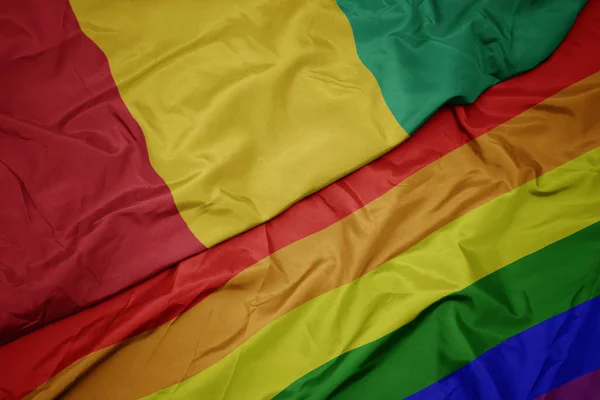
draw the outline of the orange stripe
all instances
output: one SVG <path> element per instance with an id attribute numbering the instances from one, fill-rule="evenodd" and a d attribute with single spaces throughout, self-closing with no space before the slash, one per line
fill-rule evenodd
<path id="1" fill-rule="evenodd" d="M 296 204 L 289 210 L 268 222 L 164 271 L 152 278 L 97 305 L 31 333 L 18 340 L 0 347 L 0 387 L 5 388 L 13 397 L 20 398 L 85 355 L 135 336 L 169 321 L 201 301 L 239 272 L 294 241 L 325 228 L 378 197 L 420 169 L 472 139 L 481 135 L 577 81 L 588 76 L 599 69 L 600 54 L 593 52 L 600 35 L 596 22 L 600 13 L 600 3 L 589 3 L 578 18 L 577 22 L 557 51 L 544 63 L 532 71 L 497 85 L 487 91 L 472 105 L 443 108 L 426 123 L 412 139 L 365 167 Z M 572 54 L 585 54 L 574 63 Z M 20 357 L 25 351 L 30 357 Z M 12 362 L 1 363 L 5 359 Z"/>
<path id="2" fill-rule="evenodd" d="M 197 374 L 221 359 L 254 334 L 280 316 L 309 300 L 362 276 L 456 218 L 532 179 L 600 145 L 600 136 L 592 134 L 600 125 L 595 115 L 594 104 L 600 103 L 600 74 L 595 74 L 421 170 L 378 199 L 337 223 L 279 251 L 238 275 L 221 289 L 172 322 L 114 348 L 102 350 L 94 355 L 107 357 L 92 368 L 86 367 L 85 360 L 49 381 L 28 398 L 46 398 L 60 394 L 72 398 L 104 398 L 119 399 L 136 398 L 154 392 Z"/>

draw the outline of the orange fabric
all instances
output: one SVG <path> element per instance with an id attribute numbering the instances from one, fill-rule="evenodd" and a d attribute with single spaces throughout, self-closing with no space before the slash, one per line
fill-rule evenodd
<path id="1" fill-rule="evenodd" d="M 494 198 L 600 145 L 600 136 L 594 133 L 600 123 L 595 116 L 594 105 L 600 103 L 600 73 L 575 84 L 553 97 L 421 170 L 381 197 L 337 223 L 323 230 L 282 249 L 239 274 L 221 289 L 178 318 L 148 333 L 89 356 L 103 358 L 102 363 L 81 361 L 59 374 L 27 398 L 47 398 L 61 394 L 68 398 L 135 398 L 152 393 L 196 374 L 218 361 L 273 320 L 309 300 L 362 276 L 456 218 Z"/>

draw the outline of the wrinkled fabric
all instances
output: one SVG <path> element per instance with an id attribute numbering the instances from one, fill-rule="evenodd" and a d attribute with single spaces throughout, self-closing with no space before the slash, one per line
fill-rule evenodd
<path id="1" fill-rule="evenodd" d="M 221 360 L 201 372 L 148 397 L 152 399 L 172 398 L 193 399 L 199 397 L 243 400 L 271 398 L 292 382 L 335 357 L 383 337 L 411 321 L 424 309 L 436 301 L 457 291 L 519 259 L 600 220 L 600 146 L 540 176 L 530 175 L 532 180 L 454 220 L 389 261 L 350 283 L 330 291 L 292 310 L 258 332 Z M 370 260 L 356 247 L 344 246 L 338 258 L 341 266 L 347 269 L 360 265 L 364 269 L 371 269 Z M 382 238 L 395 238 L 399 236 L 387 234 L 393 225 L 389 221 L 381 229 L 371 220 L 380 235 L 377 242 L 372 245 L 376 250 L 383 249 L 388 242 Z M 277 270 L 269 269 L 272 274 L 265 276 L 266 296 L 272 291 L 282 291 L 275 283 L 283 278 Z M 259 293 L 255 301 L 267 308 L 277 307 L 278 302 L 271 303 Z M 377 218 L 377 210 L 364 211 L 365 216 Z M 362 225 L 365 243 L 369 232 Z M 330 270 L 323 270 L 324 275 L 331 274 Z M 259 307 L 252 314 L 261 312 Z M 390 191 L 379 200 L 394 192 Z M 378 257 L 383 252 L 375 251 Z M 376 207 L 377 201 L 370 204 Z"/>
<path id="2" fill-rule="evenodd" d="M 39 386 L 28 398 L 135 398 L 156 392 L 154 397 L 269 398 L 321 364 L 391 333 L 438 299 L 596 221 L 595 159 L 597 84 L 594 77 L 576 82 L 597 71 L 595 28 L 588 25 L 554 61 L 508 85 L 500 85 L 476 106 L 444 109 L 413 138 L 397 150 L 291 208 L 279 218 L 205 252 L 203 243 L 211 246 L 276 215 L 301 198 L 389 150 L 408 136 L 396 105 L 386 93 L 405 96 L 365 59 L 359 29 L 345 7 L 350 23 L 332 1 L 269 3 L 257 0 L 227 8 L 227 2 L 209 2 L 177 8 L 162 2 L 116 2 L 104 4 L 73 0 L 79 22 L 64 3 L 10 5 L 21 13 L 36 9 L 52 16 L 53 28 L 25 17 L 2 28 L 45 45 L 33 52 L 12 42 L 0 49 L 8 61 L 1 64 L 13 103 L 5 98 L 7 145 L 0 159 L 25 206 L 19 214 L 6 207 L 6 220 L 27 219 L 17 241 L 2 224 L 0 236 L 9 251 L 0 253 L 0 285 L 8 282 L 0 320 L 5 342 L 77 311 L 84 310 L 0 347 L 0 394 L 17 399 Z M 454 46 L 478 63 L 485 85 L 461 86 L 450 102 L 473 101 L 485 87 L 535 65 L 558 44 L 583 3 L 571 2 L 559 14 L 550 1 L 533 14 L 525 1 L 515 10 L 479 2 L 494 11 L 481 17 L 481 8 L 447 10 L 442 14 L 465 29 L 448 33 L 442 47 Z M 426 99 L 402 101 L 411 123 L 421 124 L 444 101 L 445 91 L 425 87 Z M 519 33 L 520 43 L 506 45 L 507 21 L 489 18 L 507 12 L 521 12 L 535 36 Z M 32 98 L 30 86 L 65 98 L 47 108 L 43 97 L 24 117 L 11 109 Z M 408 30 L 430 45 L 438 40 L 423 23 L 416 32 L 408 19 Z M 24 242 L 41 234 L 48 241 L 28 255 Z M 54 177 L 51 166 L 74 155 L 80 157 Z M 429 2 L 419 14 L 444 27 Z M 571 59 L 577 47 L 590 52 L 574 65 Z M 26 158 L 13 151 L 15 131 Z M 475 41 L 474 53 L 461 47 L 467 37 Z M 53 204 L 60 194 L 77 193 L 71 200 Z M 107 142 L 103 129 L 111 130 L 120 143 Z M 390 55 L 403 47 L 390 47 L 373 46 Z M 10 266 L 23 262 L 29 263 L 15 275 Z M 535 50 L 524 52 L 520 45 L 536 42 Z M 414 77 L 428 69 L 416 61 Z M 539 105 L 511 121 L 505 121 L 541 101 Z M 22 86 L 22 76 L 31 77 L 36 84 Z M 459 21 L 464 15 L 476 22 L 470 26 Z M 509 226 L 521 214 L 530 219 Z M 511 27 L 524 25 L 519 18 L 512 18 Z M 75 51 L 78 57 L 64 57 L 64 51 Z M 194 254 L 174 269 L 166 268 Z"/>
<path id="3" fill-rule="evenodd" d="M 600 217 L 590 210 L 598 209 L 597 197 L 589 187 L 595 185 L 593 171 L 587 171 L 597 155 L 595 150 L 543 175 L 538 180 L 487 203 L 457 219 L 415 246 L 405 250 L 399 244 L 404 227 L 417 225 L 404 212 L 385 205 L 384 200 L 395 205 L 400 197 L 407 206 L 413 204 L 406 190 L 423 195 L 418 179 L 404 181 L 401 189 L 393 190 L 367 206 L 361 214 L 371 222 L 353 227 L 352 219 L 343 221 L 340 234 L 315 235 L 313 243 L 301 241 L 275 254 L 266 264 L 245 271 L 214 295 L 180 318 L 176 327 L 165 326 L 155 337 L 163 344 L 161 354 L 170 354 L 168 343 L 172 340 L 180 347 L 184 336 L 176 333 L 196 332 L 190 338 L 190 345 L 197 355 L 192 361 L 181 363 L 182 371 L 190 379 L 160 394 L 167 396 L 193 396 L 200 393 L 212 398 L 227 392 L 226 398 L 267 398 L 273 394 L 269 389 L 305 369 L 307 365 L 318 365 L 319 361 L 375 337 L 419 310 L 433 298 L 470 282 L 498 263 L 508 262 L 522 251 L 526 254 L 547 243 L 548 235 L 559 238 L 571 232 L 574 226 L 581 226 Z M 297 265 L 318 265 L 308 276 L 301 270 L 301 281 L 291 283 L 298 294 L 324 284 L 324 276 L 332 276 L 339 269 L 345 280 L 336 283 L 333 288 L 350 281 L 355 275 L 345 278 L 350 270 L 373 271 L 350 285 L 339 288 L 286 313 L 252 336 L 262 315 L 277 315 L 282 304 L 297 303 L 282 282 L 291 280 Z M 507 128 L 489 141 L 483 140 L 454 153 L 456 159 L 441 159 L 452 165 L 462 158 L 464 163 L 479 169 L 483 167 L 464 155 L 475 147 L 491 166 L 496 164 L 493 152 L 505 155 L 495 144 L 504 134 L 524 137 Z M 226 357 L 193 378 L 195 367 L 210 363 L 216 352 L 204 353 L 201 349 L 215 349 L 232 342 L 240 343 Z M 119 357 L 119 362 L 112 366 L 105 364 L 100 368 L 120 380 L 126 371 L 116 372 L 117 365 L 126 365 L 124 357 Z M 535 193 L 554 192 L 556 187 L 565 187 L 566 182 L 574 183 L 575 189 L 560 192 L 546 201 Z M 476 180 L 484 193 L 499 184 L 484 185 L 473 172 L 455 175 Z M 210 322 L 206 328 L 207 339 L 198 338 L 198 329 L 187 325 L 186 320 L 194 324 Z M 521 241 L 538 225 L 546 225 L 548 232 L 536 232 L 537 240 Z M 402 252 L 399 256 L 374 270 L 387 252 Z M 362 256 L 367 250 L 375 247 L 377 256 L 365 265 Z M 432 164 L 431 169 L 417 177 L 432 183 L 430 171 L 439 172 L 438 165 Z M 561 209 L 575 199 L 579 204 L 568 217 Z M 254 374 L 269 374 L 269 384 L 262 382 L 254 384 Z M 72 393 L 76 398 L 85 395 L 86 384 L 82 382 Z M 528 180 L 536 176 L 535 169 L 528 174 L 521 170 L 517 176 Z M 472 202 L 458 197 L 459 204 L 447 204 L 450 210 Z M 581 143 L 594 143 L 592 131 L 588 131 Z M 346 239 L 352 232 L 366 235 L 357 241 Z M 497 250 L 493 242 L 481 243 L 493 236 L 497 237 Z M 458 236 L 462 238 L 460 247 L 451 246 Z M 108 378 L 89 381 L 92 389 L 95 382 L 112 381 Z M 247 319 L 242 316 L 246 306 L 252 318 Z M 440 208 L 438 201 L 448 197 L 440 196 L 434 203 L 434 208 Z M 331 256 L 331 248 L 339 249 L 340 253 Z M 335 268 L 332 258 L 345 268 Z M 500 175 L 505 183 L 511 182 L 508 176 Z M 551 151 L 548 158 L 555 160 L 557 155 Z M 568 155 L 573 148 L 567 145 L 564 150 Z M 338 245 L 336 240 L 344 240 L 348 245 Z M 415 221 L 425 222 L 417 213 Z M 303 262 L 303 253 L 312 258 Z M 571 170 L 581 171 L 581 175 L 571 174 Z M 507 227 L 506 220 L 517 221 Z M 529 141 L 534 148 L 545 149 Z M 545 156 L 533 158 L 544 162 Z M 397 301 L 385 301 L 390 296 Z M 322 247 L 326 254 L 317 253 Z M 485 227 L 477 221 L 486 221 Z M 451 188 L 458 185 L 448 182 Z"/>
<path id="4" fill-rule="evenodd" d="M 338 4 L 351 22 L 360 58 L 375 76 L 381 87 L 384 98 L 400 124 L 411 134 L 444 103 L 461 104 L 473 102 L 484 90 L 501 81 L 535 67 L 551 53 L 562 40 L 586 1 L 486 0 L 456 0 L 450 1 L 418 0 L 338 0 Z"/>
<path id="5" fill-rule="evenodd" d="M 0 11 L 0 343 L 14 339 L 32 330 L 96 303 L 202 250 L 204 246 L 193 235 L 178 212 L 168 187 L 150 165 L 143 133 L 125 106 L 114 83 L 104 54 L 81 32 L 66 0 L 3 0 Z"/>
<path id="6" fill-rule="evenodd" d="M 597 83 L 600 75 L 596 75 L 575 84 L 508 122 L 418 171 L 393 189 L 353 214 L 321 231 L 282 249 L 240 273 L 218 291 L 181 316 L 173 323 L 168 323 L 124 348 L 109 348 L 103 351 L 111 356 L 80 379 L 81 370 L 76 368 L 66 372 L 61 383 L 51 384 L 42 390 L 62 390 L 64 384 L 76 379 L 79 385 L 68 388 L 70 396 L 91 398 L 96 393 L 106 393 L 106 389 L 94 390 L 97 384 L 119 388 L 113 396 L 134 397 L 202 371 L 230 354 L 254 335 L 305 302 L 345 284 L 375 269 L 394 255 L 401 253 L 454 219 L 478 208 L 487 202 L 589 150 L 600 144 L 595 133 L 599 126 L 592 107 L 600 93 Z M 136 384 L 135 379 L 141 369 L 155 377 L 150 382 L 143 380 Z M 567 120 L 559 113 L 547 110 L 572 109 L 573 116 Z M 435 278 L 424 276 L 418 282 L 424 291 Z M 430 249 L 433 258 L 446 249 L 440 244 L 438 250 Z M 474 187 L 472 191 L 459 193 L 457 187 Z M 148 365 L 145 354 L 152 354 L 156 361 Z M 506 148 L 512 148 L 513 158 L 507 157 Z M 437 196 L 430 196 L 430 188 L 436 188 Z M 570 138 L 564 135 L 565 131 L 572 132 Z"/>
<path id="7" fill-rule="evenodd" d="M 406 139 L 407 134 L 387 107 L 376 80 L 357 55 L 350 24 L 333 0 L 315 0 L 299 2 L 294 0 L 224 0 L 179 0 L 175 3 L 158 0 L 139 2 L 115 0 L 70 0 L 84 32 L 107 54 L 115 81 L 126 104 L 144 132 L 152 165 L 168 184 L 183 218 L 199 240 L 210 247 L 273 217 L 295 202 L 373 160 Z"/>
<path id="8" fill-rule="evenodd" d="M 600 368 L 600 298 L 595 298 L 547 320 L 509 339 L 446 378 L 407 399 L 412 400 L 446 399 L 451 400 L 466 399 L 487 399 L 491 400 L 518 399 L 532 400 L 546 392 L 583 375 Z M 595 270 L 592 275 L 595 279 L 596 289 L 600 289 L 599 271 Z M 597 265 L 600 253 L 596 250 L 593 254 Z"/>
<path id="9" fill-rule="evenodd" d="M 0 205 L 2 247 L 0 277 L 0 344 L 102 301 L 198 253 L 279 214 L 294 203 L 382 155 L 408 138 L 402 122 L 395 118 L 373 72 L 360 60 L 353 34 L 354 25 L 332 0 L 270 2 L 263 0 L 242 2 L 181 0 L 174 2 L 144 1 L 51 0 L 8 0 L 0 15 L 3 22 L 0 69 L 3 91 L 1 103 L 1 181 L 6 193 Z M 522 65 L 526 70 L 546 57 L 558 44 L 584 2 L 566 2 L 559 13 L 553 4 L 538 9 L 482 7 L 490 12 L 482 19 L 504 27 L 507 14 L 529 21 L 537 34 L 532 59 Z M 450 45 L 484 45 L 487 38 L 475 30 Z M 397 70 L 409 82 L 419 81 L 420 65 L 414 70 Z M 444 9 L 439 24 L 459 23 L 452 11 Z M 523 34 L 515 51 L 533 46 L 531 37 Z M 502 80 L 523 70 L 513 69 L 502 75 Z M 212 270 L 205 274 L 211 280 L 221 272 Z"/>
<path id="10" fill-rule="evenodd" d="M 25 393 L 95 349 L 106 349 L 69 368 L 72 373 L 60 384 L 69 386 L 89 369 L 104 361 L 111 365 L 105 358 L 121 347 L 106 347 L 168 321 L 199 301 L 238 272 L 272 252 L 312 232 L 319 230 L 369 202 L 408 176 L 474 137 L 480 136 L 493 127 L 541 101 L 546 97 L 599 69 L 596 53 L 589 51 L 595 44 L 595 4 L 591 3 L 586 9 L 569 37 L 547 63 L 529 73 L 492 88 L 475 105 L 443 110 L 413 138 L 376 162 L 300 203 L 289 211 L 271 222 L 223 244 L 117 297 L 73 317 L 61 321 L 0 349 L 0 359 L 20 360 L 0 373 L 0 387 L 14 387 L 17 393 Z M 576 64 L 570 66 L 573 53 L 588 54 Z M 206 271 L 219 269 L 220 273 L 211 280 L 207 279 Z M 144 383 L 143 373 L 140 369 L 134 379 Z M 26 358 L 18 356 L 26 351 L 31 356 Z M 33 368 L 40 373 L 34 375 L 28 374 Z M 156 354 L 153 347 L 147 354 Z M 536 120 L 543 122 L 541 114 Z M 548 144 L 540 147 L 552 149 Z"/>
<path id="11" fill-rule="evenodd" d="M 595 400 L 600 398 L 600 369 L 599 369 L 580 377 L 561 386 L 539 397 L 535 400 L 563 400 L 582 399 Z"/>
<path id="12" fill-rule="evenodd" d="M 508 358 L 522 356 L 526 361 L 528 348 L 504 350 L 493 346 L 504 346 L 504 341 L 532 327 L 575 306 L 600 295 L 598 259 L 600 259 L 600 223 L 596 223 L 511 264 L 461 291 L 441 299 L 423 311 L 416 319 L 389 335 L 331 361 L 302 378 L 278 395 L 278 399 L 361 399 L 376 393 L 378 398 L 404 398 L 422 389 L 414 399 L 445 399 L 459 393 L 467 393 L 478 384 L 484 385 L 488 391 L 476 391 L 471 398 L 527 399 L 530 392 L 523 393 L 509 392 L 515 388 L 531 388 L 536 380 L 521 378 L 504 370 L 502 366 L 513 368 L 518 375 L 520 370 L 508 362 Z M 469 372 L 459 372 L 443 378 L 461 368 L 488 350 L 497 354 L 500 359 L 494 367 L 474 360 L 469 368 L 479 368 L 480 373 L 506 380 L 513 383 L 500 382 L 494 387 L 486 383 L 484 379 L 460 379 Z M 519 335 L 511 341 L 520 345 Z M 535 355 L 543 356 L 538 347 Z M 582 354 L 572 352 L 575 359 Z M 553 364 L 560 365 L 560 359 Z"/>
<path id="13" fill-rule="evenodd" d="M 145 134 L 152 164 L 170 187 L 183 219 L 203 243 L 209 247 L 275 216 L 296 201 L 334 181 L 390 150 L 401 142 L 449 99 L 461 98 L 470 103 L 486 88 L 538 65 L 554 51 L 572 25 L 585 0 L 533 2 L 517 0 L 443 3 L 428 1 L 339 1 L 340 8 L 331 0 L 314 0 L 309 2 L 253 0 L 244 2 L 179 0 L 176 7 L 164 1 L 137 2 L 82 0 L 71 1 L 83 31 L 106 53 L 120 93 Z M 384 63 L 387 72 L 379 73 Z"/>

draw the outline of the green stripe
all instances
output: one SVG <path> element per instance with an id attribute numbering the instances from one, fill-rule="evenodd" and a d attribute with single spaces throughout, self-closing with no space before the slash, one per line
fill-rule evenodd
<path id="1" fill-rule="evenodd" d="M 353 30 L 359 57 L 371 71 L 379 83 L 385 100 L 398 122 L 411 134 L 437 109 L 444 103 L 471 103 L 483 91 L 498 82 L 533 68 L 550 55 L 563 39 L 586 0 L 447 0 L 336 0 L 349 20 Z"/>
<path id="2" fill-rule="evenodd" d="M 534 325 L 569 309 L 600 294 L 600 223 L 596 223 L 568 237 L 505 267 L 461 291 L 442 299 L 425 310 L 411 323 L 376 341 L 340 356 L 296 381 L 275 398 L 279 399 L 323 399 L 333 397 L 340 399 L 403 398 L 433 383 L 460 368 L 494 346 Z"/>

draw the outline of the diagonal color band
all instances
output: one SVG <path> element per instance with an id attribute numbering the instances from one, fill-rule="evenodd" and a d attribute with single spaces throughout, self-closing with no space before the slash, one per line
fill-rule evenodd
<path id="1" fill-rule="evenodd" d="M 99 304 L 37 331 L 0 348 L 0 358 L 15 360 L 8 369 L 7 363 L 0 363 L 0 384 L 19 398 L 86 355 L 160 326 L 197 304 L 238 273 L 270 254 L 343 218 L 376 198 L 424 167 L 472 139 L 478 137 L 568 86 L 600 69 L 600 53 L 593 51 L 600 36 L 600 30 L 596 22 L 600 13 L 600 2 L 594 2 L 587 5 L 578 18 L 577 22 L 557 51 L 543 64 L 529 72 L 490 88 L 473 105 L 444 108 L 437 113 L 411 139 L 374 162 L 298 203 L 289 210 L 268 222 L 221 244 Z M 92 367 L 97 354 L 70 368 L 73 376 Z M 587 54 L 574 64 L 572 54 Z M 30 356 L 26 358 L 19 355 L 26 351 Z"/>
<path id="2" fill-rule="evenodd" d="M 377 339 L 408 323 L 432 303 L 515 261 L 600 220 L 600 148 L 588 152 L 455 220 L 424 240 L 363 277 L 317 298 L 289 312 L 262 330 L 216 364 L 195 376 L 149 397 L 153 399 L 171 398 L 194 399 L 199 397 L 242 400 L 270 398 L 300 377 L 341 354 Z"/>
<path id="3" fill-rule="evenodd" d="M 408 400 L 428 400 L 436 398 L 451 400 L 462 400 L 481 399 L 492 400 L 515 399 L 532 399 L 571 380 L 588 373 L 600 367 L 600 298 L 588 301 L 539 324 L 504 342 L 446 378 L 409 397 Z M 595 284 L 599 284 L 597 272 Z M 596 253 L 596 265 L 598 260 Z"/>
<path id="4" fill-rule="evenodd" d="M 509 265 L 466 288 L 443 298 L 426 309 L 414 320 L 387 336 L 340 356 L 299 379 L 278 395 L 277 399 L 327 399 L 404 398 L 444 378 L 503 341 L 543 321 L 567 310 L 600 294 L 600 265 L 598 261 L 600 254 L 600 223 L 596 223 Z M 472 398 L 488 398 L 483 395 Z M 516 399 L 521 397 L 507 396 Z"/>
<path id="5" fill-rule="evenodd" d="M 104 350 L 106 359 L 69 387 L 69 394 L 91 398 L 107 387 L 116 388 L 112 398 L 136 397 L 193 375 L 218 361 L 273 320 L 314 297 L 345 284 L 371 270 L 457 217 L 533 178 L 600 144 L 594 137 L 595 121 L 588 101 L 600 95 L 596 81 L 600 76 L 594 76 L 569 88 L 517 118 L 423 169 L 383 196 L 340 222 L 283 249 L 240 274 L 227 285 L 173 322 L 120 347 Z M 48 394 L 59 392 L 80 375 L 75 365 L 70 371 L 39 390 Z M 556 113 L 555 109 L 572 109 L 573 119 Z M 507 157 L 506 146 L 516 150 L 514 158 Z M 435 187 L 440 197 L 429 196 L 430 189 Z M 470 187 L 461 193 L 456 193 L 456 187 Z M 565 129 L 572 132 L 570 138 L 564 135 Z M 366 232 L 364 236 L 355 236 L 358 231 Z"/>

